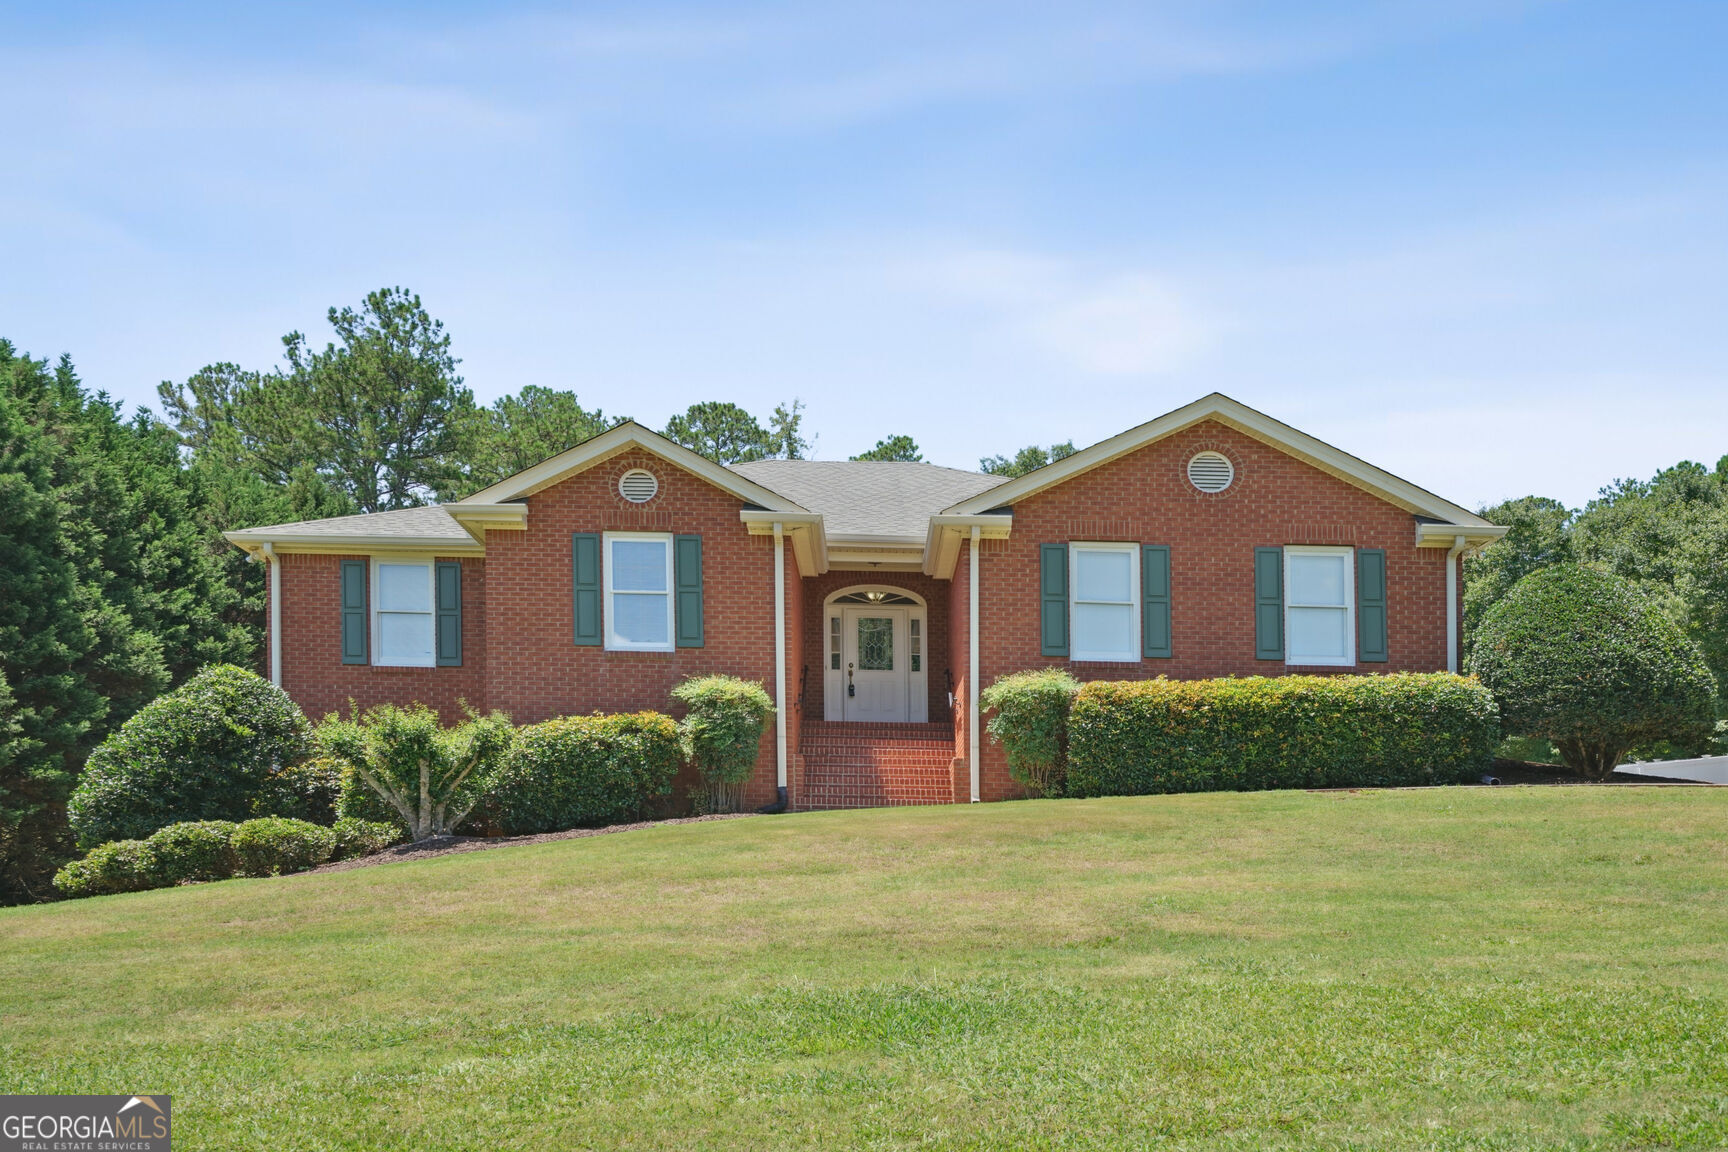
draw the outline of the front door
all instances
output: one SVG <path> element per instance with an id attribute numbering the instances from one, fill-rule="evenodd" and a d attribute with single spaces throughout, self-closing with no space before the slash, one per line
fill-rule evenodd
<path id="1" fill-rule="evenodd" d="M 909 720 L 907 613 L 904 609 L 873 607 L 846 608 L 843 613 L 843 673 L 845 678 L 844 719 L 851 721 L 905 722 Z"/>

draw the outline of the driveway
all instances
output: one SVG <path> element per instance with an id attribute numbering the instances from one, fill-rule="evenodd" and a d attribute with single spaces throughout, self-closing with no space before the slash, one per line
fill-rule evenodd
<path id="1" fill-rule="evenodd" d="M 1624 764 L 1615 769 L 1617 773 L 1637 776 L 1641 775 L 1718 784 L 1728 784 L 1728 755 L 1694 759 Z"/>

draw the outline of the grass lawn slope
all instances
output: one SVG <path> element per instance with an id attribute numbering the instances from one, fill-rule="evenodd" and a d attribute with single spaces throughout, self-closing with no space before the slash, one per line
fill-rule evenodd
<path id="1" fill-rule="evenodd" d="M 688 825 L 333 873 L 142 893 L 0 912 L 0 1092 L 164 1092 L 174 1094 L 177 1148 L 538 1149 L 553 1147 L 1068 1147 L 1458 1149 L 1724 1147 L 1728 1133 L 1728 790 L 1619 787 L 1201 795 L 813 814 Z"/>

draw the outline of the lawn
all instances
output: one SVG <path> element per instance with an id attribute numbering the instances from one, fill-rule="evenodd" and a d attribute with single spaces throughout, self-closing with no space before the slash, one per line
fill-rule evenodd
<path id="1" fill-rule="evenodd" d="M 179 1149 L 726 1147 L 1611 1148 L 1728 1146 L 1728 789 L 1613 787 L 1205 795 L 808 814 L 680 826 L 328 874 L 226 883 L 0 912 L 0 1092 L 172 1092 Z"/>

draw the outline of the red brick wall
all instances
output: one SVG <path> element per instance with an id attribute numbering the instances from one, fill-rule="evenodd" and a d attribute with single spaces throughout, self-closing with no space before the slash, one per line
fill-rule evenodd
<path id="1" fill-rule="evenodd" d="M 313 717 L 348 705 L 425 702 L 450 721 L 460 716 L 459 698 L 479 708 L 503 710 L 519 725 L 567 714 L 655 709 L 681 715 L 668 694 L 674 685 L 691 676 L 720 671 L 760 681 L 774 692 L 773 538 L 749 535 L 739 518 L 740 500 L 650 454 L 631 450 L 530 497 L 527 530 L 489 530 L 486 559 L 463 559 L 464 665 L 459 668 L 401 669 L 341 664 L 339 557 L 293 554 L 283 557 L 284 688 Z M 663 653 L 614 652 L 573 643 L 571 533 L 607 531 L 695 532 L 703 537 L 705 647 Z M 746 797 L 752 806 L 774 797 L 776 776 L 774 729 L 770 723 Z M 661 481 L 658 496 L 641 506 L 617 496 L 617 478 L 633 467 L 647 468 Z M 801 586 L 788 543 L 787 587 L 790 624 L 798 627 Z M 794 632 L 788 639 L 788 703 L 796 700 L 796 670 L 803 639 Z M 797 731 L 796 715 L 789 715 L 789 737 Z"/>
<path id="2" fill-rule="evenodd" d="M 852 571 L 831 571 L 804 581 L 802 665 L 809 667 L 805 709 L 807 716 L 820 721 L 826 713 L 824 648 L 827 634 L 824 611 L 825 600 L 840 589 L 856 585 L 878 585 L 903 589 L 925 600 L 924 653 L 928 701 L 928 719 L 933 722 L 944 721 L 948 707 L 945 671 L 952 669 L 957 679 L 961 671 L 949 661 L 948 609 L 949 589 L 944 582 L 920 573 Z"/>
<path id="3" fill-rule="evenodd" d="M 650 454 L 632 449 L 530 497 L 526 531 L 492 530 L 487 535 L 489 702 L 524 724 L 560 715 L 652 709 L 681 714 L 668 695 L 676 684 L 691 676 L 719 672 L 761 681 L 772 695 L 774 687 L 773 549 L 771 537 L 750 536 L 739 518 L 740 500 Z M 621 652 L 573 644 L 571 533 L 607 531 L 695 532 L 703 537 L 705 647 L 661 653 Z M 775 793 L 774 734 L 770 724 L 746 801 L 765 804 Z M 652 501 L 635 506 L 617 494 L 618 478 L 638 466 L 656 475 L 661 489 Z"/>
<path id="4" fill-rule="evenodd" d="M 1081 680 L 1145 678 L 1161 675 L 1184 679 L 1223 676 L 1444 670 L 1446 657 L 1445 550 L 1415 548 L 1412 514 L 1217 422 L 1208 421 L 1014 504 L 1012 538 L 984 541 L 980 549 L 981 681 L 987 685 L 1001 673 L 1047 665 L 1067 666 Z M 1389 663 L 1307 669 L 1254 659 L 1254 547 L 1328 543 L 1387 550 Z M 1078 540 L 1171 545 L 1173 659 L 1144 659 L 1135 664 L 1079 663 L 1039 655 L 1038 545 Z M 1186 479 L 1186 463 L 1205 448 L 1225 453 L 1235 465 L 1236 480 L 1223 494 L 1200 494 Z M 998 798 L 1011 790 L 1002 753 L 986 737 L 983 741 L 984 799 Z M 964 548 L 955 575 L 957 615 L 962 612 L 967 559 Z"/>
<path id="5" fill-rule="evenodd" d="M 351 699 L 360 705 L 424 703 L 437 710 L 446 723 L 461 717 L 461 700 L 482 711 L 489 707 L 486 683 L 486 562 L 480 558 L 462 558 L 463 663 L 461 667 L 397 668 L 342 664 L 340 561 L 367 557 L 289 553 L 278 557 L 282 565 L 283 687 L 314 721 L 333 711 L 347 711 Z"/>

